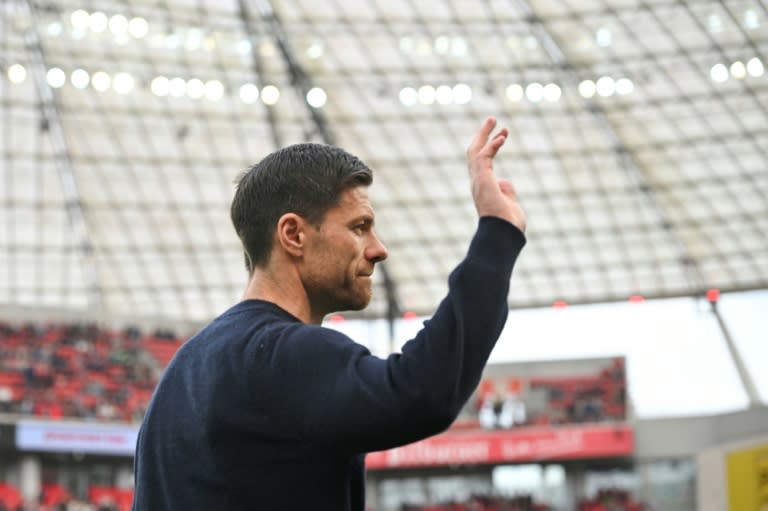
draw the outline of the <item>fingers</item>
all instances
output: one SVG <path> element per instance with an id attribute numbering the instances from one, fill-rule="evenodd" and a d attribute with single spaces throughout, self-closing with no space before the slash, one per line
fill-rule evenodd
<path id="1" fill-rule="evenodd" d="M 472 140 L 468 148 L 468 152 L 478 152 L 487 144 L 489 136 L 496 125 L 496 119 L 491 116 L 486 118 L 481 127 Z"/>
<path id="2" fill-rule="evenodd" d="M 469 146 L 467 150 L 468 156 L 484 154 L 493 157 L 504 143 L 509 135 L 509 129 L 503 128 L 491 138 L 491 134 L 497 123 L 494 117 L 489 116 L 485 120 L 480 129 L 476 134 Z"/>
<path id="3" fill-rule="evenodd" d="M 491 152 L 491 154 L 493 157 L 505 142 L 509 134 L 508 128 L 504 128 L 498 132 L 490 142 L 488 146 Z"/>

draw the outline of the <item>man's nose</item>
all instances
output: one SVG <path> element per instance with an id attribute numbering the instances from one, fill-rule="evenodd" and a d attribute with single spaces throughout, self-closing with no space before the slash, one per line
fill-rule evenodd
<path id="1" fill-rule="evenodd" d="M 375 263 L 383 261 L 387 258 L 388 254 L 387 249 L 378 237 L 371 230 L 371 242 L 369 246 L 366 251 L 366 258 L 371 261 Z"/>

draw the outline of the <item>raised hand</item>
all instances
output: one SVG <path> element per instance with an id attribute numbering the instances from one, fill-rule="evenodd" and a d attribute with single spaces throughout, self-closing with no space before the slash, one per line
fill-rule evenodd
<path id="1" fill-rule="evenodd" d="M 495 216 L 508 221 L 524 232 L 526 228 L 526 216 L 517 200 L 515 189 L 508 180 L 496 178 L 493 168 L 493 161 L 495 156 L 508 137 L 510 131 L 504 127 L 491 137 L 491 134 L 497 123 L 496 119 L 488 116 L 466 150 L 467 161 L 470 175 L 472 196 L 479 216 Z"/>

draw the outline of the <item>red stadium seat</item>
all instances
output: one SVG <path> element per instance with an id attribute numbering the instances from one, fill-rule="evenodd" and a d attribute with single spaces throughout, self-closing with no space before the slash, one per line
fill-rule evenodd
<path id="1" fill-rule="evenodd" d="M 10 510 L 14 510 L 19 508 L 23 501 L 20 491 L 15 487 L 7 483 L 0 482 L 0 501 Z"/>

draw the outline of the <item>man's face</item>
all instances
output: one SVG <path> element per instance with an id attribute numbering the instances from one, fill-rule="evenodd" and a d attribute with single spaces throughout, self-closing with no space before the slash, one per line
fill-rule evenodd
<path id="1" fill-rule="evenodd" d="M 372 276 L 374 265 L 387 257 L 386 249 L 373 231 L 374 214 L 365 186 L 356 186 L 343 191 L 339 205 L 327 211 L 318 231 L 312 228 L 308 230 L 302 277 L 312 310 L 323 315 L 340 310 L 361 310 L 367 306 L 372 296 Z"/>

